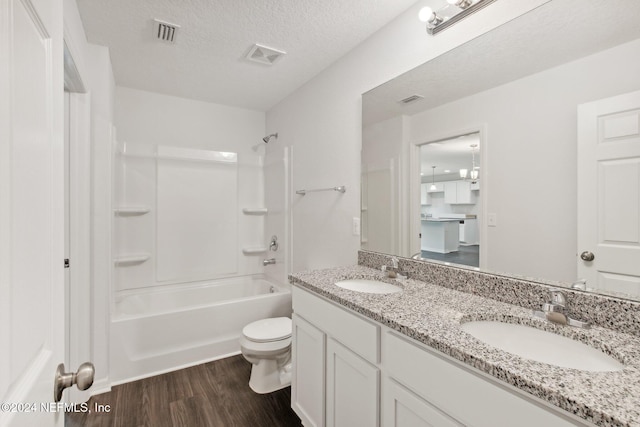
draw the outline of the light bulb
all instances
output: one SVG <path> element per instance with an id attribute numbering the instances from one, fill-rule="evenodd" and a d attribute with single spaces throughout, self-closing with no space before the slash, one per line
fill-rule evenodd
<path id="1" fill-rule="evenodd" d="M 421 9 L 420 8 L 419 14 L 418 16 L 420 21 L 425 22 L 429 22 L 434 14 L 433 10 L 429 7 L 428 6 Z"/>
<path id="2" fill-rule="evenodd" d="M 460 177 L 464 179 L 465 178 L 467 177 L 468 170 L 466 169 L 460 169 L 459 171 Z"/>
<path id="3" fill-rule="evenodd" d="M 431 184 L 430 186 L 430 190 L 433 191 L 437 190 L 437 188 L 435 184 Z"/>
<path id="4" fill-rule="evenodd" d="M 478 170 L 472 170 L 470 173 L 470 175 L 471 179 L 476 180 L 478 177 Z"/>

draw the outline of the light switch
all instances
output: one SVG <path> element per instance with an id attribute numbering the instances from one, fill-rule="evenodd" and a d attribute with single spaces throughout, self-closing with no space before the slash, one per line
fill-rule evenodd
<path id="1" fill-rule="evenodd" d="M 360 218 L 358 217 L 354 217 L 353 219 L 352 228 L 352 232 L 354 236 L 360 236 L 361 232 L 361 225 Z"/>
<path id="2" fill-rule="evenodd" d="M 496 227 L 497 225 L 497 214 L 495 213 L 491 213 L 487 214 L 487 223 L 489 227 Z"/>

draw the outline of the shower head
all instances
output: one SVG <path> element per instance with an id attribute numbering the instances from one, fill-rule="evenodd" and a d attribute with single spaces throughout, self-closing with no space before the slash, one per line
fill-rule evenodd
<path id="1" fill-rule="evenodd" d="M 278 136 L 278 133 L 274 133 L 264 137 L 262 140 L 266 143 L 270 143 L 269 142 L 274 136 L 277 140 Z"/>

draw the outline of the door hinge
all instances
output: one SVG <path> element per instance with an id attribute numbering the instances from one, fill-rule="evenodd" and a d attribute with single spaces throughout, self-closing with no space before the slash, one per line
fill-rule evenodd
<path id="1" fill-rule="evenodd" d="M 65 259 L 64 260 L 64 268 L 69 268 L 70 266 L 70 262 L 68 258 L 67 258 Z"/>

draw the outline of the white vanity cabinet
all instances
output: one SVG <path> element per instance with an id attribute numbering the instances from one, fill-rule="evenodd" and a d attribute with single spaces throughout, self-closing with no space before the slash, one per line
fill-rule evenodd
<path id="1" fill-rule="evenodd" d="M 593 426 L 575 416 L 552 406 L 490 376 L 391 329 L 312 293 L 294 286 L 292 291 L 294 313 L 293 346 L 292 407 L 301 419 L 304 426 L 369 427 L 456 427 L 463 426 L 486 427 L 550 427 Z"/>
<path id="2" fill-rule="evenodd" d="M 380 326 L 347 310 L 299 288 L 293 287 L 292 293 L 294 310 L 292 340 L 293 373 L 292 378 L 292 407 L 301 419 L 304 426 L 350 427 L 355 426 L 380 426 L 379 419 L 380 372 L 378 367 Z"/>
<path id="3" fill-rule="evenodd" d="M 385 375 L 382 394 L 383 427 L 425 426 L 524 427 L 563 427 L 591 425 L 545 404 L 506 384 L 501 384 L 496 380 L 424 345 L 388 329 L 382 333 L 381 360 Z"/>

